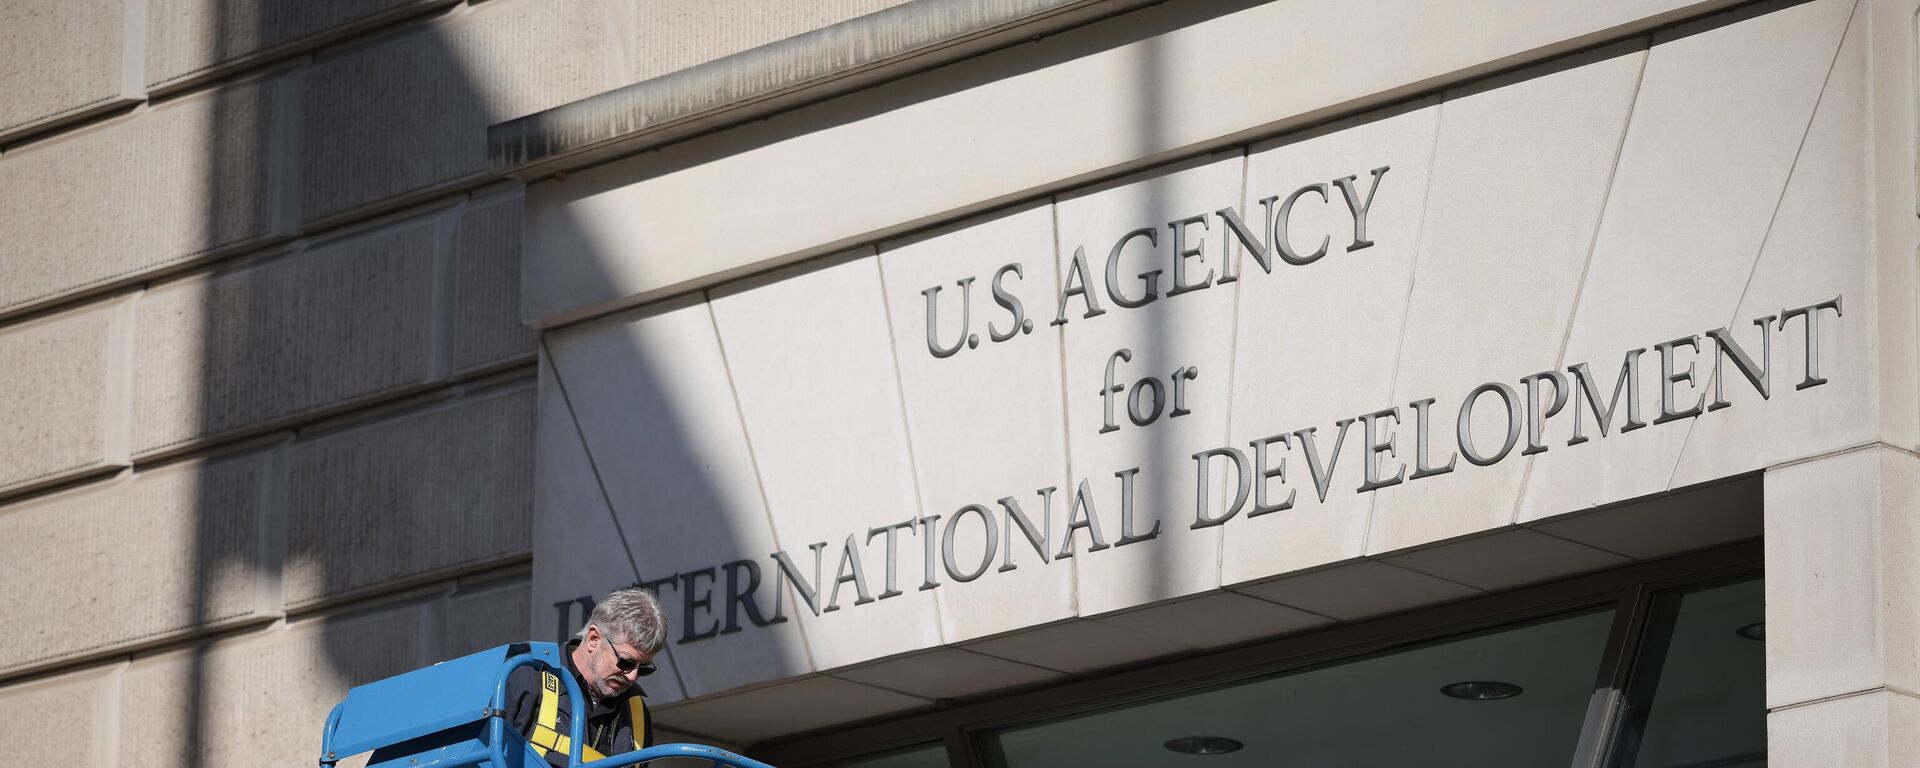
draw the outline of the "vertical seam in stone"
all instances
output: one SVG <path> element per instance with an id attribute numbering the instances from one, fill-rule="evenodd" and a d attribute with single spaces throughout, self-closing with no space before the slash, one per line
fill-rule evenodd
<path id="1" fill-rule="evenodd" d="M 875 269 L 875 276 L 880 292 L 880 307 L 887 336 L 886 350 L 894 376 L 896 390 L 899 401 L 898 415 L 908 456 L 914 499 L 919 512 L 916 518 L 927 515 L 930 511 L 927 507 L 929 500 L 925 498 L 920 477 L 920 467 L 914 447 L 910 421 L 907 416 L 906 391 L 897 352 L 897 342 L 889 308 L 890 304 L 883 270 L 879 256 L 879 248 L 876 244 L 868 247 Z M 943 646 L 946 641 L 942 605 L 944 598 L 941 593 L 935 593 L 933 602 L 935 625 Z M 929 524 L 927 533 L 930 537 L 932 532 Z M 930 565 L 923 563 L 923 569 Z"/>
<path id="2" fill-rule="evenodd" d="M 1232 445 L 1234 432 L 1234 411 L 1235 377 L 1238 359 L 1237 344 L 1241 322 L 1240 307 L 1242 280 L 1236 279 L 1231 290 L 1233 297 L 1230 304 L 1227 383 L 1226 388 L 1226 416 L 1222 445 Z M 1242 146 L 1240 150 L 1240 189 L 1237 207 L 1244 213 L 1250 209 L 1248 195 L 1250 184 L 1250 146 Z M 1224 524 L 1216 535 L 1215 572 L 1215 589 L 1224 586 L 1224 562 L 1227 538 Z M 1227 269 L 1229 260 L 1240 253 L 1232 236 L 1222 235 L 1222 270 Z M 1225 499 L 1224 478 L 1221 497 Z M 1201 478 L 1199 482 L 1205 483 L 1208 478 Z"/>
<path id="3" fill-rule="evenodd" d="M 1064 325 L 1055 326 L 1049 323 L 1050 331 L 1056 334 L 1057 338 L 1061 424 L 1063 443 L 1063 456 L 1066 466 L 1065 486 L 1061 490 L 1067 494 L 1067 517 L 1071 516 L 1072 494 L 1074 490 L 1074 463 L 1072 449 L 1073 441 L 1068 413 L 1068 377 L 1066 369 L 1067 347 Z M 1064 252 L 1060 238 L 1059 215 L 1059 195 L 1048 196 L 1048 206 L 1053 234 L 1053 251 L 1051 255 L 1051 264 L 1055 272 L 1055 299 L 1060 298 L 1064 285 L 1060 257 Z M 1078 617 L 1080 612 L 1078 568 L 1079 558 L 1067 566 L 1071 585 L 1069 607 L 1071 616 Z M 1072 541 L 1070 531 L 1063 531 L 1069 545 Z M 1050 513 L 1042 523 L 1051 527 Z M 1056 316 L 1060 316 L 1059 309 L 1056 305 Z"/>
<path id="4" fill-rule="evenodd" d="M 289 454 L 293 440 L 289 438 L 268 451 L 259 461 L 259 499 L 256 513 L 258 560 L 256 564 L 256 611 L 264 615 L 285 616 L 286 610 L 284 569 L 289 549 L 289 490 L 291 486 Z"/>
<path id="5" fill-rule="evenodd" d="M 92 768 L 111 768 L 118 765 L 121 724 L 120 709 L 124 691 L 124 678 L 130 663 L 118 660 L 100 683 L 99 698 L 95 705 L 96 729 L 93 746 L 98 751 L 92 762 Z"/>
<path id="6" fill-rule="evenodd" d="M 470 202 L 435 214 L 432 224 L 431 275 L 428 318 L 426 380 L 436 382 L 446 380 L 455 366 L 452 349 L 455 323 L 450 316 L 457 311 L 453 298 L 455 267 L 458 255 L 454 253 L 454 241 L 463 215 L 470 210 Z"/>
<path id="7" fill-rule="evenodd" d="M 1438 145 L 1445 119 L 1444 110 L 1449 99 L 1444 91 L 1433 106 L 1435 113 L 1435 129 L 1430 141 L 1425 178 L 1423 182 L 1422 205 L 1413 241 L 1413 251 L 1409 258 L 1393 366 L 1388 378 L 1388 400 L 1393 402 L 1398 386 L 1398 377 L 1404 356 L 1411 301 L 1416 286 L 1420 254 L 1425 249 L 1424 234 L 1430 207 L 1432 184 L 1438 164 Z M 1358 556 L 1367 557 L 1371 544 L 1379 492 L 1367 493 L 1365 519 Z M 1374 458 L 1366 451 L 1362 451 L 1368 465 Z"/>
<path id="8" fill-rule="evenodd" d="M 1738 321 L 1748 293 L 1763 258 L 1779 213 L 1798 170 L 1798 164 L 1808 137 L 1831 85 L 1831 79 L 1840 57 L 1853 33 L 1853 22 L 1860 4 L 1856 1 L 1844 24 L 1819 92 L 1807 116 L 1800 140 L 1797 144 L 1760 242 L 1753 255 L 1751 264 L 1740 294 L 1732 305 L 1732 317 L 1726 325 L 1731 328 Z M 1687 419 L 1686 431 L 1664 487 L 1670 489 L 1677 478 L 1699 416 Z M 1869 366 L 1877 365 L 1877 357 L 1870 357 Z M 1708 385 L 1702 382 L 1701 389 Z M 1868 207 L 1870 217 L 1872 208 Z"/>
<path id="9" fill-rule="evenodd" d="M 560 369 L 547 345 L 543 334 L 540 343 L 549 367 L 552 371 L 555 387 L 560 396 L 575 437 L 587 460 L 603 505 L 621 541 L 623 551 L 628 558 L 636 583 L 642 578 L 628 540 L 622 528 L 618 515 L 611 502 L 590 446 L 585 437 L 561 376 Z"/>
<path id="10" fill-rule="evenodd" d="M 273 123 L 269 133 L 274 145 L 269 148 L 268 184 L 274 195 L 266 238 L 297 235 L 301 229 L 302 211 L 301 187 L 303 182 L 304 118 L 305 80 L 311 69 L 310 65 L 304 65 L 271 81 L 275 105 Z"/>
<path id="11" fill-rule="evenodd" d="M 122 28 L 121 97 L 127 99 L 144 99 L 144 93 L 147 51 L 148 25 L 150 13 L 149 0 L 123 0 Z"/>
<path id="12" fill-rule="evenodd" d="M 770 501 L 764 489 L 764 482 L 751 436 L 741 404 L 741 399 L 716 315 L 713 309 L 713 297 L 710 290 L 701 291 L 701 303 L 707 310 L 709 323 L 721 360 L 742 441 L 747 452 L 769 537 L 773 542 L 777 552 L 784 552 L 771 508 Z M 816 671 L 818 666 L 807 638 L 805 622 L 798 620 L 796 610 L 796 620 L 792 623 L 801 640 L 801 648 L 805 653 L 809 672 Z M 784 601 L 785 595 L 776 594 L 774 599 Z M 774 591 L 779 590 L 776 572 Z"/>
<path id="13" fill-rule="evenodd" d="M 101 404 L 102 458 L 107 465 L 131 465 L 131 455 L 134 388 L 136 384 L 136 350 L 138 302 L 144 295 L 145 289 L 138 289 L 117 302 L 113 308 L 107 337 L 106 366 L 108 380 L 105 384 Z"/>
<path id="14" fill-rule="evenodd" d="M 1581 272 L 1567 311 L 1567 318 L 1553 363 L 1553 370 L 1558 370 L 1564 365 L 1565 357 L 1578 316 L 1585 288 L 1589 279 L 1600 232 L 1603 228 L 1606 212 L 1612 199 L 1612 192 L 1638 103 L 1646 72 L 1650 63 L 1653 45 L 1651 36 L 1645 36 L 1639 71 L 1623 122 L 1617 139 L 1613 161 L 1609 169 L 1598 212 L 1594 218 Z M 1513 504 L 1510 520 L 1518 521 L 1529 490 L 1534 463 L 1531 456 L 1527 458 Z"/>

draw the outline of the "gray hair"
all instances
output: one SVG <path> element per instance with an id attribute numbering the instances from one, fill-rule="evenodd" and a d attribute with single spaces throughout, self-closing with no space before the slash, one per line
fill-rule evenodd
<path id="1" fill-rule="evenodd" d="M 634 645 L 648 654 L 657 653 L 666 643 L 668 632 L 666 612 L 653 592 L 640 587 L 630 587 L 613 591 L 602 601 L 595 606 L 587 621 L 588 625 L 598 626 L 611 643 Z M 584 626 L 576 636 L 584 637 Z"/>

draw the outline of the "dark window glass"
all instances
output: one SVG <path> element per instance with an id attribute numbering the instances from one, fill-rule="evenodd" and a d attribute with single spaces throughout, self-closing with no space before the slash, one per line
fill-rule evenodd
<path id="1" fill-rule="evenodd" d="M 1758 768 L 1766 764 L 1765 699 L 1764 598 L 1763 581 L 1755 580 L 1675 595 L 1661 602 L 1653 626 L 1667 636 L 1651 635 L 1636 672 L 1621 759 L 1616 764 L 1633 768 Z"/>
<path id="2" fill-rule="evenodd" d="M 1057 768 L 1061 766 L 1137 767 L 1179 765 L 1203 760 L 1206 767 L 1337 766 L 1344 768 L 1532 768 L 1568 764 L 1575 750 L 1614 612 L 1599 610 L 1426 645 L 987 734 L 984 745 L 988 763 L 996 768 Z M 1463 695 L 1506 698 L 1456 698 L 1441 691 L 1456 683 L 1481 683 L 1454 691 Z"/>

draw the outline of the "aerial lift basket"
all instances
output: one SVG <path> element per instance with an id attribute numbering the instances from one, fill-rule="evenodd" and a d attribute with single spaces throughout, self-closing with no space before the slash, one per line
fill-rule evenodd
<path id="1" fill-rule="evenodd" d="M 572 708 L 568 768 L 621 768 L 664 758 L 698 758 L 726 768 L 772 768 L 763 763 L 710 746 L 668 743 L 583 763 L 584 700 L 574 676 L 564 671 L 560 647 L 553 643 L 535 642 L 515 645 L 505 645 L 351 689 L 345 700 L 332 709 L 323 731 L 320 768 L 332 768 L 343 758 L 373 751 L 368 768 L 546 768 L 547 763 L 507 721 L 504 709 L 506 680 L 512 671 L 525 665 L 553 669 L 566 686 Z"/>

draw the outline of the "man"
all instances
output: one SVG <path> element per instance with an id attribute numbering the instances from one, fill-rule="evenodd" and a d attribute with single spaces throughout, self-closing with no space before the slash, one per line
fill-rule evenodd
<path id="1" fill-rule="evenodd" d="M 614 591 L 595 607 L 578 636 L 563 647 L 563 662 L 588 700 L 583 737 L 583 762 L 637 750 L 653 744 L 653 728 L 638 679 L 654 672 L 653 656 L 665 645 L 668 630 L 665 612 L 653 592 L 636 587 Z M 567 765 L 572 709 L 564 682 L 548 668 L 533 666 L 516 669 L 508 678 L 505 707 L 509 721 L 550 764 L 562 768 Z"/>

